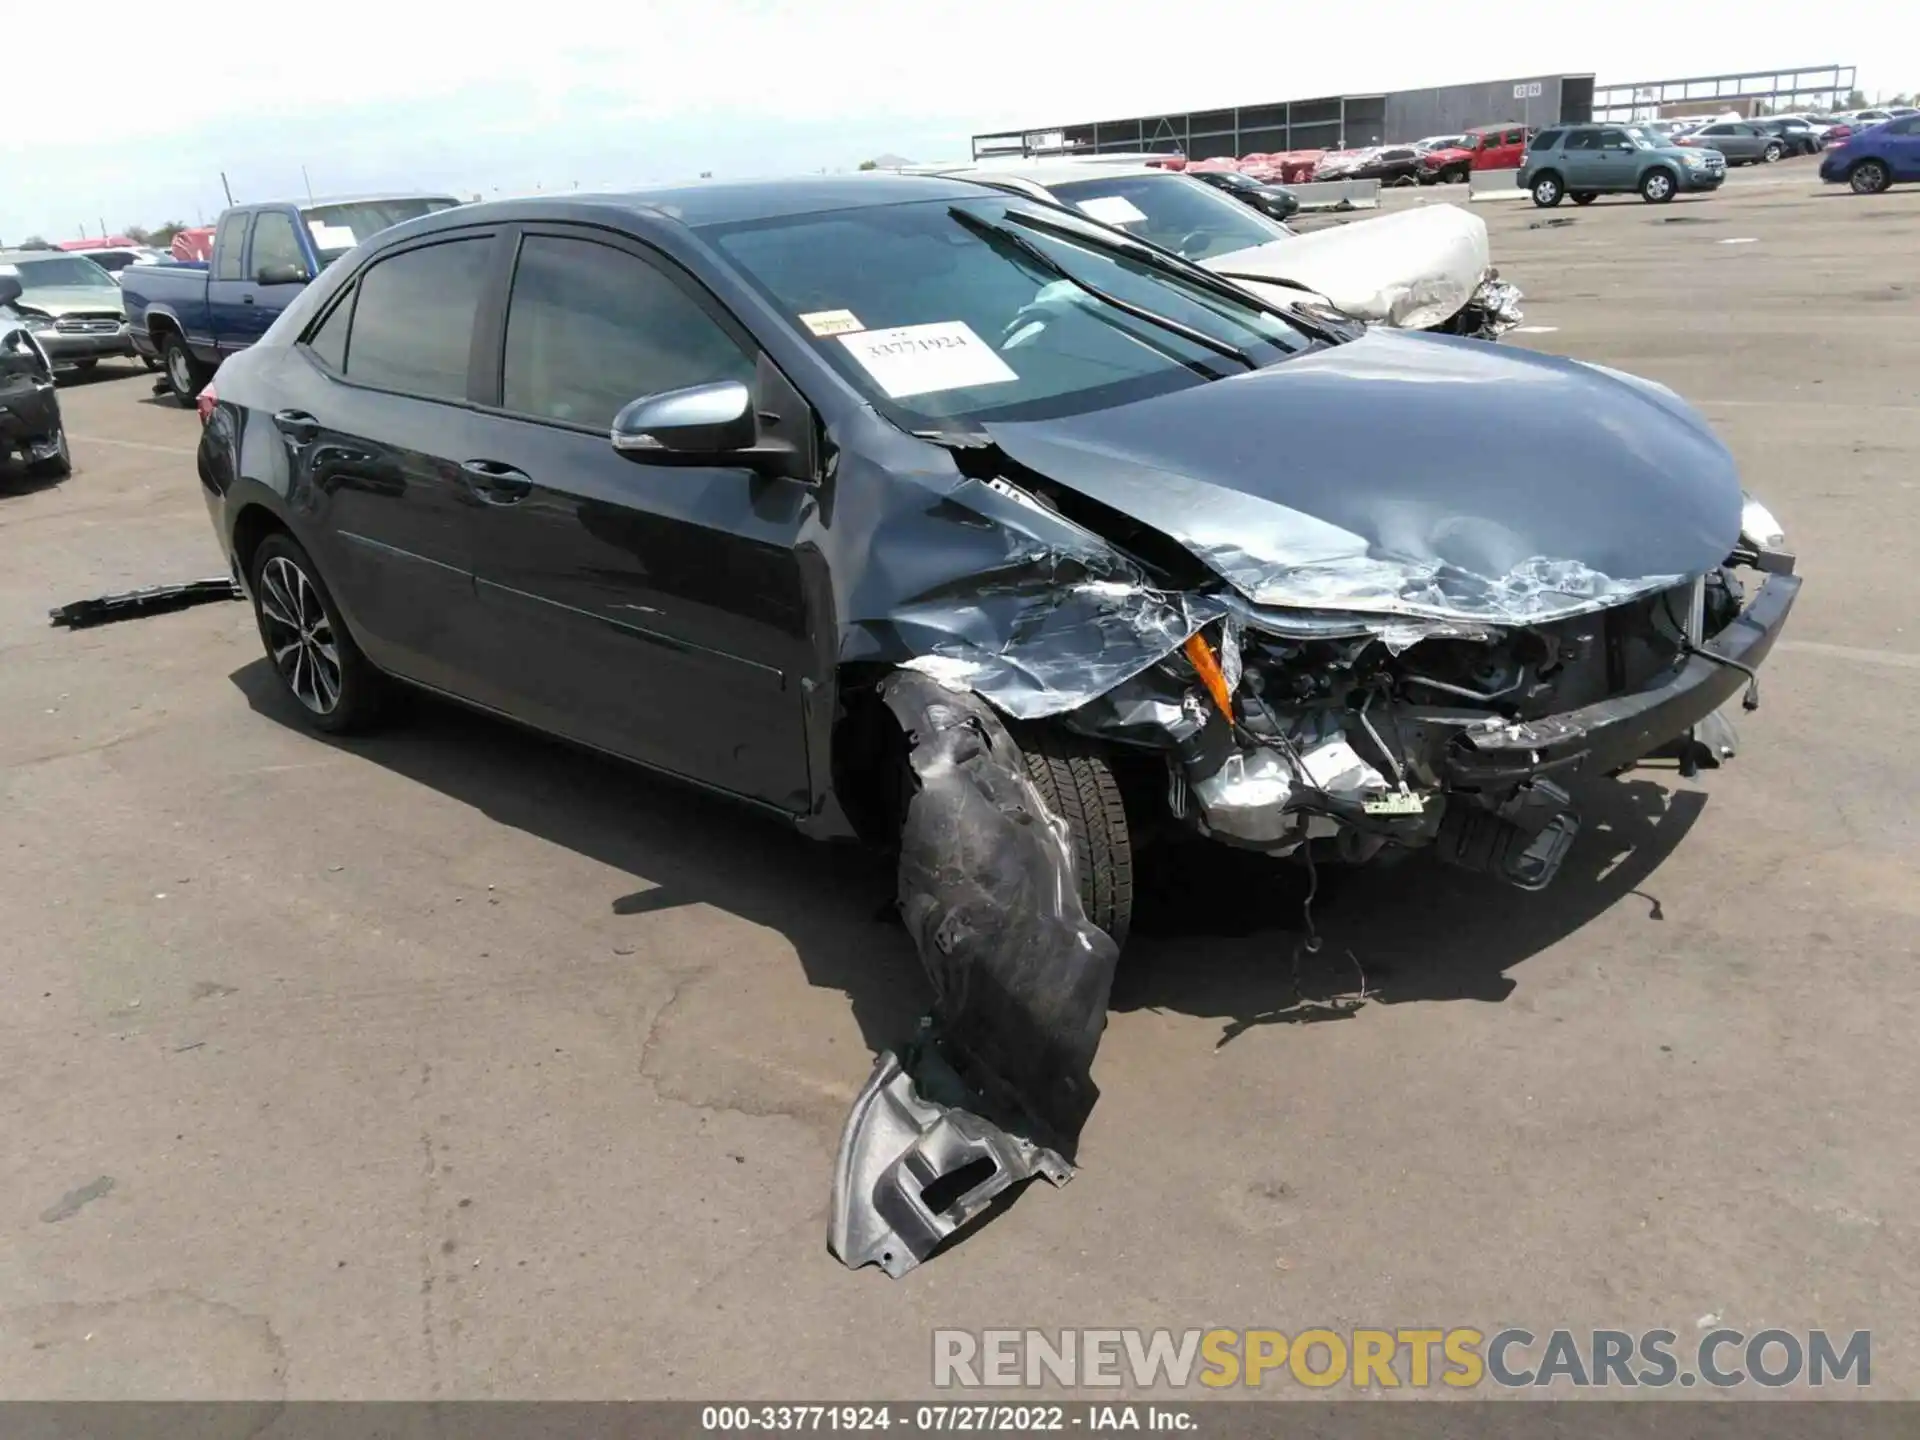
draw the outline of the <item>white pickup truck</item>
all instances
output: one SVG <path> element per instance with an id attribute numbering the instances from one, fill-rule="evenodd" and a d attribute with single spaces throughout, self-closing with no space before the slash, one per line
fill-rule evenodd
<path id="1" fill-rule="evenodd" d="M 1519 322 L 1521 293 L 1492 269 L 1485 222 L 1456 205 L 1431 205 L 1301 235 L 1218 190 L 1180 174 L 1144 163 L 1091 160 L 1015 161 L 916 167 L 916 171 L 969 179 L 1060 204 L 1160 246 L 1278 302 L 1319 299 L 1354 319 L 1394 328 L 1432 330 L 1492 340 Z"/>

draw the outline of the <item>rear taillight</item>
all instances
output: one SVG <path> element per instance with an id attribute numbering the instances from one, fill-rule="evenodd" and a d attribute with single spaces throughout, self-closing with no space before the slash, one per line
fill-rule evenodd
<path id="1" fill-rule="evenodd" d="M 197 414 L 203 426 L 208 422 L 218 402 L 218 397 L 210 383 L 200 391 L 196 403 Z"/>

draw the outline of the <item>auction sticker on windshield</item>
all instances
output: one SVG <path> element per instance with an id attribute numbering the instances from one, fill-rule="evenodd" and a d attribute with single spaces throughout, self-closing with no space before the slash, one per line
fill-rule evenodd
<path id="1" fill-rule="evenodd" d="M 1117 226 L 1146 221 L 1147 215 L 1124 196 L 1092 197 L 1077 203 L 1077 208 L 1090 217 L 1102 223 Z"/>
<path id="2" fill-rule="evenodd" d="M 955 321 L 897 327 L 838 336 L 840 342 L 891 398 L 1018 380 L 1018 376 L 966 323 Z"/>
<path id="3" fill-rule="evenodd" d="M 309 229 L 316 246 L 322 249 L 351 249 L 358 243 L 355 233 L 350 227 L 333 225 L 320 221 L 309 221 Z"/>
<path id="4" fill-rule="evenodd" d="M 800 314 L 798 318 L 815 337 L 827 337 L 859 331 L 865 328 L 861 321 L 850 311 L 845 308 Z"/>

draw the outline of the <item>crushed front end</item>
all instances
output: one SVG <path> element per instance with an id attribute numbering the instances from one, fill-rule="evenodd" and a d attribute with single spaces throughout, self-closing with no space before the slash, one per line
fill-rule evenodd
<path id="1" fill-rule="evenodd" d="M 1750 710 L 1758 704 L 1757 674 L 1798 592 L 1791 557 L 1775 549 L 1765 556 L 1772 569 L 1750 598 L 1731 565 L 1587 614 L 1538 624 L 1487 627 L 1476 633 L 1434 634 L 1400 647 L 1391 633 L 1303 639 L 1294 620 L 1243 610 L 1200 632 L 1180 653 L 1134 683 L 1142 692 L 1159 688 L 1175 742 L 1167 757 L 1168 809 L 1196 830 L 1229 844 L 1282 853 L 1323 840 L 1337 858 L 1362 862 L 1391 847 L 1432 850 L 1439 859 L 1531 890 L 1551 882 L 1580 825 L 1568 784 L 1577 777 L 1614 774 L 1647 759 L 1670 758 L 1687 773 L 1732 757 L 1737 742 L 1720 706 L 1744 689 Z"/>
<path id="2" fill-rule="evenodd" d="M 1009 1188 L 1037 1174 L 1061 1184 L 1097 1093 L 1091 1074 L 1118 949 L 1082 906 L 1077 840 L 1022 772 L 1019 739 L 1039 727 L 1091 746 L 1134 782 L 1124 808 L 1238 848 L 1359 863 L 1413 850 L 1528 890 L 1551 884 L 1578 833 L 1577 783 L 1667 756 L 1686 774 L 1730 758 L 1736 741 L 1720 707 L 1744 690 L 1747 706 L 1800 587 L 1778 523 L 1742 489 L 1732 458 L 1699 417 L 1667 388 L 1577 361 L 1374 329 L 1268 369 L 1080 415 L 1022 417 L 939 438 L 947 465 L 927 473 L 932 506 L 891 512 L 869 532 L 886 584 L 848 593 L 842 661 L 868 666 L 909 750 L 898 901 L 935 995 L 926 1029 L 881 1059 L 842 1135 L 829 1235 L 840 1258 L 902 1274 Z"/>

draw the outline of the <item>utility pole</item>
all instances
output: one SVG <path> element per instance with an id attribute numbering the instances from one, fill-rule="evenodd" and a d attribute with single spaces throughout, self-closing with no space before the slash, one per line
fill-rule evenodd
<path id="1" fill-rule="evenodd" d="M 226 174 L 223 170 L 220 175 L 228 207 L 231 208 L 234 202 Z"/>

